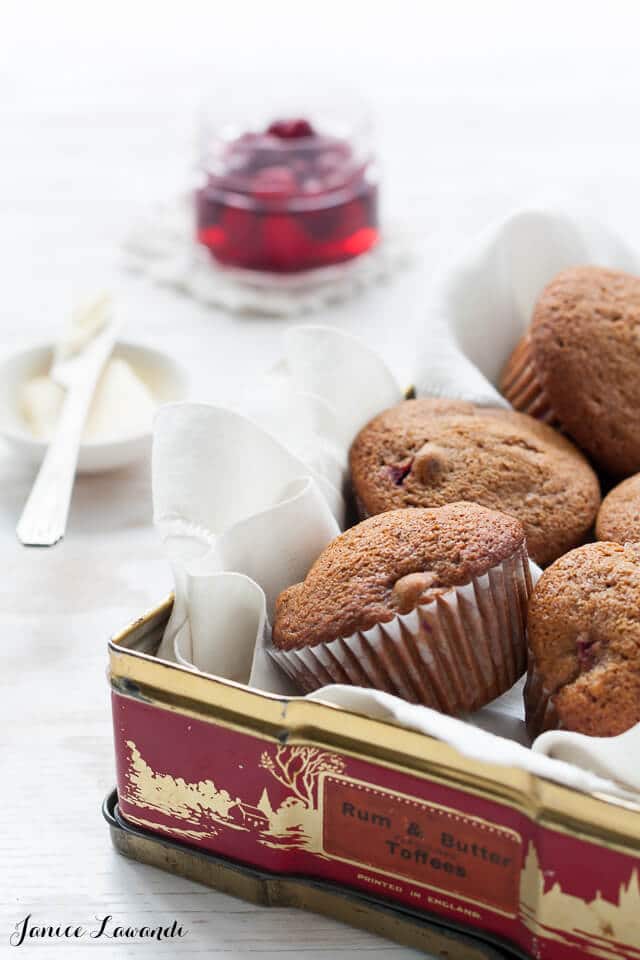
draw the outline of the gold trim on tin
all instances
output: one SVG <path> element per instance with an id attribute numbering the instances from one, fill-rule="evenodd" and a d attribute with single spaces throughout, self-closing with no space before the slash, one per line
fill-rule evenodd
<path id="1" fill-rule="evenodd" d="M 614 798 L 586 795 L 535 776 L 523 770 L 471 759 L 458 753 L 453 747 L 422 734 L 350 712 L 345 724 L 346 711 L 336 706 L 299 697 L 288 698 L 256 691 L 242 684 L 195 672 L 131 648 L 143 644 L 159 636 L 169 616 L 173 601 L 172 596 L 113 637 L 109 644 L 111 683 L 120 694 L 133 697 L 169 710 L 246 733 L 269 742 L 308 745 L 376 763 L 393 770 L 426 778 L 511 807 L 544 827 L 628 854 L 640 855 L 640 804 Z"/>

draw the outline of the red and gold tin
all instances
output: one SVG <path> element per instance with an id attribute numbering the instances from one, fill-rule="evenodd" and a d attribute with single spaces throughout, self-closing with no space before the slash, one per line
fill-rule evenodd
<path id="1" fill-rule="evenodd" d="M 121 841 L 127 854 L 171 868 L 251 899 L 259 899 L 248 879 L 232 883 L 224 870 L 202 868 L 202 857 L 295 882 L 318 881 L 317 895 L 281 895 L 278 902 L 295 902 L 416 945 L 427 944 L 420 933 L 427 919 L 490 941 L 505 950 L 542 960 L 574 960 L 592 956 L 609 960 L 640 960 L 640 806 L 603 796 L 588 796 L 512 768 L 466 758 L 451 747 L 429 737 L 318 702 L 266 694 L 220 678 L 200 674 L 153 657 L 171 609 L 171 599 L 112 639 L 110 655 L 119 816 L 137 840 Z M 182 860 L 152 853 L 152 840 L 177 842 L 186 855 Z M 351 891 L 354 898 L 331 897 L 330 890 Z M 391 908 L 398 924 L 381 922 Z M 447 948 L 450 956 L 474 956 Z"/>

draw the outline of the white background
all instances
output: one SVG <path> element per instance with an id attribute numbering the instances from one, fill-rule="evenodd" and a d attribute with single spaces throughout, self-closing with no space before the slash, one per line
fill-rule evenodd
<path id="1" fill-rule="evenodd" d="M 195 157 L 194 112 L 202 96 L 256 96 L 273 82 L 364 91 L 374 106 L 389 210 L 420 226 L 420 263 L 412 272 L 321 318 L 366 336 L 398 365 L 405 366 L 417 337 L 429 338 L 427 290 L 436 263 L 482 226 L 519 205 L 548 201 L 589 210 L 632 238 L 639 236 L 640 7 L 633 3 L 363 1 L 287 3 L 270 0 L 38 3 L 0 1 L 0 342 L 8 347 L 52 336 L 76 297 L 101 287 L 113 289 L 128 323 L 127 336 L 171 351 L 190 369 L 197 398 L 223 400 L 277 357 L 282 322 L 232 319 L 123 272 L 118 242 L 139 213 L 188 184 Z M 165 923 L 176 917 L 191 933 L 177 945 L 35 943 L 20 950 L 27 956 L 149 956 L 270 957 L 278 955 L 409 958 L 410 952 L 326 920 L 289 911 L 262 910 L 123 860 L 112 851 L 98 807 L 114 780 L 106 670 L 106 637 L 166 594 L 171 582 L 151 526 L 148 465 L 77 483 L 68 538 L 53 551 L 19 549 L 13 530 L 33 472 L 0 448 L 0 720 L 0 902 L 0 955 L 15 924 L 30 912 L 37 923 L 89 923 L 108 912 L 131 924 Z"/>

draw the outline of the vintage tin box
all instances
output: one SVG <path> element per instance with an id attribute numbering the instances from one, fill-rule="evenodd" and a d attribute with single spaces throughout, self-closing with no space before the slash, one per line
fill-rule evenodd
<path id="1" fill-rule="evenodd" d="M 597 957 L 609 960 L 640 960 L 640 806 L 601 796 L 587 796 L 508 767 L 477 762 L 428 737 L 317 702 L 271 695 L 153 658 L 173 603 L 171 598 L 110 641 L 110 664 L 118 791 L 116 845 L 127 854 L 182 873 L 249 899 L 302 905 L 449 957 L 521 956 L 557 960 Z M 461 941 L 444 932 L 444 927 L 467 932 Z M 481 939 L 495 946 L 480 948 Z"/>

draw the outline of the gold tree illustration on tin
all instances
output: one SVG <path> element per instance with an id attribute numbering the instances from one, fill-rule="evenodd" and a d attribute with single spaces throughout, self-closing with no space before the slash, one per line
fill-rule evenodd
<path id="1" fill-rule="evenodd" d="M 322 772 L 342 773 L 346 765 L 340 756 L 321 751 L 314 747 L 300 746 L 286 747 L 278 746 L 274 756 L 266 751 L 262 753 L 259 766 L 269 772 L 278 782 L 289 790 L 309 809 L 314 808 L 314 795 L 317 778 Z"/>

